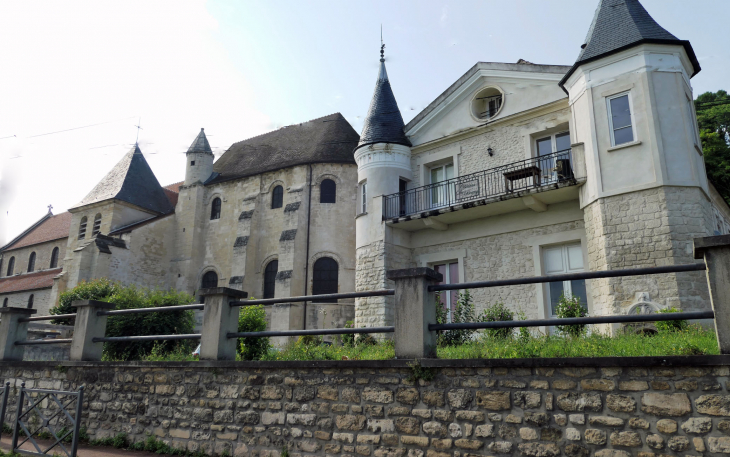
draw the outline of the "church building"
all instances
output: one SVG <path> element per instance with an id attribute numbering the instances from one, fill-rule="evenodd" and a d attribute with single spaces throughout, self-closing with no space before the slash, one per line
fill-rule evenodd
<path id="1" fill-rule="evenodd" d="M 126 283 L 189 292 L 213 286 L 241 289 L 260 299 L 392 288 L 386 270 L 427 266 L 441 272 L 445 283 L 453 283 L 692 263 L 692 238 L 730 233 L 730 208 L 707 178 L 694 108 L 691 80 L 701 69 L 692 45 L 662 28 L 636 0 L 600 0 L 584 43 L 565 43 L 576 48 L 579 57 L 572 66 L 535 64 L 521 59 L 514 63 L 478 62 L 405 125 L 396 101 L 397 86 L 408 81 L 389 81 L 382 48 L 374 95 L 360 136 L 339 112 L 234 143 L 216 162 L 202 128 L 187 152 L 185 181 L 162 187 L 136 145 L 79 203 L 60 215 L 48 214 L 0 250 L 0 299 L 4 306 L 33 306 L 42 314 L 57 302 L 58 295 L 85 280 L 102 277 Z M 690 311 L 710 308 L 706 280 L 700 271 L 662 275 L 565 282 L 473 290 L 472 295 L 478 311 L 498 302 L 531 318 L 550 318 L 561 295 L 578 296 L 592 315 L 654 312 L 671 306 Z M 375 297 L 347 302 L 280 305 L 269 309 L 272 330 L 337 327 L 354 318 L 356 326 L 393 325 L 394 297 Z M 451 314 L 459 297 L 455 291 L 439 297 Z"/>

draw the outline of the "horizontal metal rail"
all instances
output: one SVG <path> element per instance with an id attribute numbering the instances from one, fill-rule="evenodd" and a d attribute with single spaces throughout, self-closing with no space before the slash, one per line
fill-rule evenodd
<path id="1" fill-rule="evenodd" d="M 42 321 L 60 319 L 71 319 L 76 317 L 76 313 L 72 313 L 70 314 L 48 315 L 37 316 L 22 318 L 18 319 L 18 322 L 27 322 Z"/>
<path id="2" fill-rule="evenodd" d="M 387 327 L 348 328 L 330 329 L 293 330 L 287 331 L 272 331 L 228 333 L 226 337 L 230 338 L 261 337 L 303 336 L 301 335 L 325 335 L 348 334 L 390 333 L 396 331 L 392 325 Z"/>
<path id="3" fill-rule="evenodd" d="M 618 315 L 594 317 L 572 318 L 558 318 L 515 321 L 476 322 L 468 323 L 436 324 L 428 324 L 429 331 L 501 328 L 536 327 L 545 326 L 620 323 L 647 322 L 698 319 L 714 319 L 714 311 L 698 311 L 696 312 L 662 313 L 652 314 L 630 315 Z"/>
<path id="4" fill-rule="evenodd" d="M 236 301 L 229 302 L 230 306 L 272 305 L 273 304 L 312 301 L 333 300 L 347 298 L 357 298 L 383 296 L 395 295 L 395 290 L 391 289 L 384 289 L 386 290 L 381 290 L 357 292 L 303 296 L 252 300 Z"/>
<path id="5" fill-rule="evenodd" d="M 92 342 L 124 342 L 145 341 L 168 340 L 192 340 L 201 338 L 201 334 L 180 334 L 178 335 L 160 335 L 138 336 L 108 337 L 96 337 L 92 339 Z"/>
<path id="6" fill-rule="evenodd" d="M 170 312 L 190 310 L 204 309 L 204 304 L 193 304 L 189 305 L 171 306 L 162 307 L 140 308 L 116 310 L 100 311 L 97 312 L 97 316 L 105 316 L 103 315 L 112 316 L 116 315 L 139 314 L 161 312 Z"/>
<path id="7" fill-rule="evenodd" d="M 564 274 L 501 280 L 473 282 L 456 284 L 451 284 L 433 285 L 428 287 L 429 292 L 452 290 L 506 286 L 543 283 L 587 279 L 594 279 L 643 275 L 669 273 L 696 271 L 705 271 L 707 266 L 703 263 L 695 263 L 693 264 L 677 265 L 654 267 L 611 270 Z"/>
<path id="8" fill-rule="evenodd" d="M 14 344 L 19 346 L 34 345 L 60 344 L 68 344 L 72 343 L 72 338 L 66 339 L 49 339 L 27 340 L 20 340 L 15 342 Z"/>

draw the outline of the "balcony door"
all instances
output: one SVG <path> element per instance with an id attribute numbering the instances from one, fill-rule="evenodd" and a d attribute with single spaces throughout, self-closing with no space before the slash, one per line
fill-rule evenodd
<path id="1" fill-rule="evenodd" d="M 430 182 L 431 186 L 430 197 L 431 199 L 430 204 L 431 208 L 435 208 L 447 206 L 455 199 L 454 184 L 443 182 L 454 177 L 454 166 L 452 162 L 447 164 L 439 165 L 430 168 Z"/>
<path id="2" fill-rule="evenodd" d="M 543 249 L 543 256 L 545 271 L 546 275 L 551 275 L 575 273 L 584 271 L 583 253 L 580 243 L 549 247 Z M 550 317 L 556 317 L 555 311 L 561 296 L 577 296 L 583 306 L 587 307 L 587 297 L 585 280 L 573 280 L 571 281 L 559 281 L 551 282 L 546 285 Z"/>
<path id="3" fill-rule="evenodd" d="M 567 176 L 570 169 L 570 165 L 569 161 L 570 155 L 570 133 L 566 131 L 545 137 L 537 140 L 536 146 L 539 163 L 537 164 L 541 171 L 541 184 L 546 184 L 553 183 L 558 181 L 559 176 Z"/>

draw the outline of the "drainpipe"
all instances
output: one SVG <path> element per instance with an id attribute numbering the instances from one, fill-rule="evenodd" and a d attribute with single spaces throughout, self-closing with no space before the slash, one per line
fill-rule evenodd
<path id="1" fill-rule="evenodd" d="M 310 240 L 311 211 L 312 176 L 313 172 L 312 164 L 309 164 L 309 183 L 308 202 L 307 225 L 306 257 L 305 260 L 305 278 L 304 291 L 303 295 L 306 296 L 308 288 L 308 270 L 309 262 Z M 306 329 L 307 317 L 307 303 L 305 300 L 303 307 L 304 316 L 303 317 L 303 329 Z"/>

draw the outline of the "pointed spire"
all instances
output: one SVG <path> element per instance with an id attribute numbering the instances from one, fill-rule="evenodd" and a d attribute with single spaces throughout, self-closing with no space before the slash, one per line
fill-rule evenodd
<path id="1" fill-rule="evenodd" d="M 191 145 L 186 153 L 204 153 L 213 154 L 203 128 L 202 127 L 200 132 Z"/>
<path id="2" fill-rule="evenodd" d="M 638 0 L 600 0 L 578 57 L 573 67 L 560 83 L 561 87 L 578 66 L 640 44 L 649 43 L 683 45 L 694 68 L 693 76 L 700 71 L 700 66 L 689 41 L 679 39 L 662 27 L 651 17 Z"/>
<path id="3" fill-rule="evenodd" d="M 412 146 L 404 132 L 404 123 L 389 81 L 385 65 L 384 52 L 385 45 L 383 45 L 381 36 L 381 53 L 379 73 L 370 107 L 365 119 L 359 143 L 356 149 L 366 145 L 377 143 L 388 143 Z"/>

